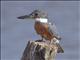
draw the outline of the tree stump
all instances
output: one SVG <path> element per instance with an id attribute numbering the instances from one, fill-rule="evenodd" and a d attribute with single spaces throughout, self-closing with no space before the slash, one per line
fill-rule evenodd
<path id="1" fill-rule="evenodd" d="M 42 41 L 43 42 L 39 41 L 29 41 L 26 48 L 25 49 L 22 57 L 21 60 L 54 60 L 57 52 L 58 47 L 54 44 L 48 44 Z"/>

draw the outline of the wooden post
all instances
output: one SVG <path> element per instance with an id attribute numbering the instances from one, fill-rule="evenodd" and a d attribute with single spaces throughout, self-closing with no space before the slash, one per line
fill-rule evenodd
<path id="1" fill-rule="evenodd" d="M 29 41 L 26 48 L 25 49 L 22 57 L 21 60 L 54 60 L 57 52 L 58 47 L 56 45 L 48 44 L 44 42 L 34 41 Z"/>

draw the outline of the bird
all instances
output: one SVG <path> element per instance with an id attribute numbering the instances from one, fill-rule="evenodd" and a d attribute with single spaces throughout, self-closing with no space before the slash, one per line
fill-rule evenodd
<path id="1" fill-rule="evenodd" d="M 48 18 L 47 13 L 43 12 L 39 10 L 34 10 L 33 12 L 28 15 L 26 15 L 18 17 L 18 19 L 35 19 L 35 23 L 34 27 L 36 31 L 37 34 L 41 35 L 41 37 L 47 39 L 45 40 L 49 40 L 52 41 L 50 40 L 54 38 L 54 37 L 59 40 L 61 40 L 61 39 L 60 35 L 59 37 L 56 31 L 56 27 L 53 23 L 52 25 L 51 22 L 48 22 Z"/>
<path id="2" fill-rule="evenodd" d="M 35 21 L 34 28 L 37 34 L 41 36 L 43 38 L 40 40 L 45 40 L 43 39 L 50 41 L 50 43 L 54 43 L 53 42 L 59 46 L 59 40 L 61 40 L 61 37 L 58 35 L 56 27 L 54 23 L 49 22 L 48 15 L 47 13 L 37 9 L 38 10 L 35 10 L 31 13 L 27 15 L 16 17 L 19 19 L 31 19 Z M 63 50 L 62 51 L 63 53 Z"/>

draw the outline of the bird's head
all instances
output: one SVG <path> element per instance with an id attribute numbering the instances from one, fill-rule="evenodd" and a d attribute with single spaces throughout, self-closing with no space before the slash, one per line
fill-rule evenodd
<path id="1" fill-rule="evenodd" d="M 34 10 L 33 12 L 28 15 L 26 15 L 18 17 L 18 19 L 30 19 L 43 18 L 47 18 L 47 13 L 43 12 L 39 10 Z"/>

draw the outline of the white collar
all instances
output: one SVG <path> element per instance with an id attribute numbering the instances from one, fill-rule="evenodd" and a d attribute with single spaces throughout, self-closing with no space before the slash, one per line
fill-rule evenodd
<path id="1" fill-rule="evenodd" d="M 44 23 L 48 23 L 48 19 L 46 18 L 37 18 L 34 20 Z"/>

